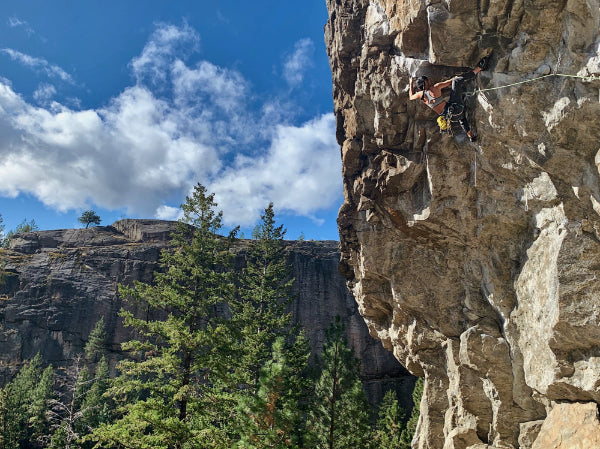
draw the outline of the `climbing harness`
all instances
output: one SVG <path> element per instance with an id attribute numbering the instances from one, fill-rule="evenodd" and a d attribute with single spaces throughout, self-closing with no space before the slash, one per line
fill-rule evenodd
<path id="1" fill-rule="evenodd" d="M 456 103 L 451 103 L 447 108 L 445 114 L 439 116 L 437 120 L 438 125 L 441 133 L 447 133 L 453 136 L 453 124 L 459 123 L 459 118 L 463 113 L 464 109 L 464 105 Z"/>
<path id="2" fill-rule="evenodd" d="M 464 95 L 469 96 L 475 95 L 479 93 L 501 89 L 515 86 L 541 80 L 545 78 L 557 76 L 560 77 L 576 78 L 581 79 L 588 81 L 600 81 L 600 77 L 595 75 L 584 76 L 582 75 L 574 75 L 555 73 L 551 73 L 553 74 L 548 74 L 534 78 L 517 82 L 490 88 L 480 89 L 465 93 Z"/>

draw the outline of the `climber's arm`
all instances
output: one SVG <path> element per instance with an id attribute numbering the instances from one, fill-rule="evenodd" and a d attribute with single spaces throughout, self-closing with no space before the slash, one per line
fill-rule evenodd
<path id="1" fill-rule="evenodd" d="M 452 82 L 454 78 L 451 78 L 451 79 L 437 83 L 436 82 L 435 87 L 437 87 L 441 89 L 451 86 Z"/>
<path id="2" fill-rule="evenodd" d="M 410 100 L 414 100 L 421 99 L 423 96 L 423 92 L 421 91 L 414 93 L 413 90 L 413 78 L 410 78 L 410 93 L 409 98 Z"/>
<path id="3" fill-rule="evenodd" d="M 434 87 L 439 87 L 437 88 L 443 89 L 452 85 L 453 80 L 457 78 L 457 77 L 461 77 L 465 79 L 466 80 L 473 79 L 475 75 L 482 71 L 481 67 L 477 67 L 471 71 L 467 72 L 466 72 L 461 75 L 456 76 L 448 80 L 437 83 L 436 83 Z"/>

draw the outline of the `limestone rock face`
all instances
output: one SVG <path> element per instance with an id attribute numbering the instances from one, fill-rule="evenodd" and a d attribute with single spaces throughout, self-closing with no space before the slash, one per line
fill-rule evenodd
<path id="1" fill-rule="evenodd" d="M 600 447 L 600 423 L 598 419 L 598 411 L 597 404 L 593 403 L 562 403 L 553 407 L 543 425 L 541 426 L 539 435 L 533 445 L 532 449 L 587 449 Z M 578 425 L 567 425 L 570 423 L 575 423 Z"/>
<path id="2" fill-rule="evenodd" d="M 10 249 L 2 253 L 3 282 L 0 286 L 0 384 L 4 383 L 21 362 L 40 352 L 44 360 L 59 368 L 69 363 L 84 347 L 89 333 L 99 319 L 103 316 L 111 346 L 112 364 L 120 358 L 120 343 L 130 338 L 130 330 L 122 326 L 118 313 L 121 307 L 129 307 L 116 292 L 118 284 L 130 284 L 134 281 L 151 282 L 161 250 L 168 247 L 175 222 L 154 220 L 121 220 L 111 226 L 82 229 L 32 232 L 15 236 Z M 406 408 L 410 407 L 410 392 L 415 380 L 377 340 L 371 337 L 354 300 L 337 268 L 340 256 L 337 242 L 288 242 L 288 258 L 293 267 L 295 300 L 292 305 L 293 319 L 306 329 L 314 351 L 319 351 L 324 339 L 324 331 L 338 314 L 347 324 L 348 339 L 362 362 L 362 376 L 371 400 L 376 403 L 391 386 L 404 393 Z M 244 267 L 244 241 L 237 248 L 236 267 Z"/>
<path id="3" fill-rule="evenodd" d="M 325 35 L 332 72 L 338 141 L 341 147 L 345 200 L 338 217 L 342 251 L 340 268 L 354 294 L 372 335 L 378 337 L 413 374 L 426 377 L 421 417 L 413 447 L 437 449 L 547 447 L 534 442 L 540 428 L 547 428 L 546 415 L 562 413 L 558 404 L 572 402 L 595 404 L 600 401 L 600 136 L 600 6 L 598 0 L 547 0 L 519 1 L 327 0 L 329 15 Z M 470 83 L 465 101 L 469 121 L 480 139 L 472 145 L 458 129 L 452 137 L 438 132 L 434 113 L 420 101 L 409 101 L 409 78 L 426 74 L 435 83 L 473 68 L 486 48 L 493 48 L 490 68 Z M 559 425 L 575 428 L 578 424 L 567 419 Z"/>

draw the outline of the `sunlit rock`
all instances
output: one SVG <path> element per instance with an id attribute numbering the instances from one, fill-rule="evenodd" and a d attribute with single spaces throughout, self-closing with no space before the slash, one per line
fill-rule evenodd
<path id="1" fill-rule="evenodd" d="M 425 392 L 414 447 L 431 449 L 552 448 L 535 440 L 545 435 L 576 433 L 579 418 L 568 412 L 560 422 L 560 402 L 600 403 L 600 125 L 600 5 L 598 0 L 472 1 L 328 0 L 329 19 L 325 33 L 331 65 L 338 141 L 342 149 L 345 200 L 338 217 L 342 251 L 340 267 L 371 331 L 414 375 L 425 376 Z M 487 48 L 493 48 L 491 67 L 470 84 L 464 104 L 479 141 L 472 145 L 458 128 L 453 135 L 441 134 L 435 122 L 436 115 L 420 101 L 409 101 L 409 78 L 425 74 L 436 83 L 473 68 Z M 591 424 L 589 442 L 598 437 L 598 430 Z"/>

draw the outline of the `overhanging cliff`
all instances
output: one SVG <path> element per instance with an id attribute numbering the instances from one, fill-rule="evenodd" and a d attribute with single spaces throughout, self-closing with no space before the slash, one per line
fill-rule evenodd
<path id="1" fill-rule="evenodd" d="M 345 200 L 338 219 L 342 249 L 341 269 L 371 330 L 411 372 L 426 379 L 420 422 L 414 447 L 435 449 L 494 448 L 600 447 L 597 407 L 600 397 L 600 127 L 597 122 L 600 115 L 600 10 L 598 0 L 472 1 L 328 0 L 329 19 L 325 35 L 332 70 L 338 141 L 341 147 Z M 480 139 L 473 145 L 459 131 L 453 136 L 440 134 L 432 112 L 420 101 L 409 101 L 409 78 L 425 74 L 436 83 L 474 67 L 486 47 L 494 49 L 490 68 L 472 81 L 465 102 L 471 123 Z M 576 416 L 586 416 L 589 426 L 580 426 Z"/>

